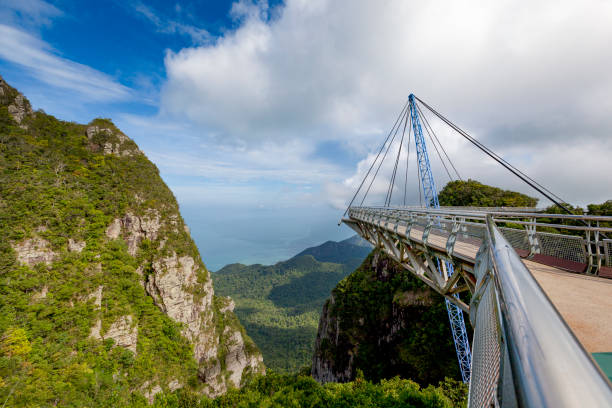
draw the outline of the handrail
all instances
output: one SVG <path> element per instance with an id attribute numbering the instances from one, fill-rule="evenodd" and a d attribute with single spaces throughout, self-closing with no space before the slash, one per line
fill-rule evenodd
<path id="1" fill-rule="evenodd" d="M 467 211 L 464 210 L 460 211 L 442 208 L 438 209 L 433 209 L 418 207 L 351 207 L 348 211 L 363 210 L 378 213 L 388 217 L 390 212 L 399 219 L 402 214 L 413 214 L 419 216 L 433 215 L 447 218 L 458 217 L 475 220 L 484 221 L 487 215 L 493 216 L 496 222 L 503 223 L 509 223 L 528 226 L 543 227 L 549 227 L 564 230 L 568 230 L 588 232 L 608 233 L 612 232 L 612 227 L 600 226 L 598 222 L 606 222 L 612 224 L 612 216 L 600 216 L 553 214 L 529 213 L 500 212 L 479 210 Z M 571 225 L 537 222 L 538 218 L 550 219 L 571 220 L 590 222 L 596 222 L 596 225 Z M 522 221 L 527 218 L 531 221 Z"/>
<path id="2" fill-rule="evenodd" d="M 489 254 L 494 270 L 493 274 L 501 318 L 501 326 L 509 357 L 518 405 L 524 407 L 609 407 L 612 402 L 612 386 L 576 338 L 537 282 L 508 242 L 496 226 L 491 216 L 487 216 L 487 236 L 489 247 Z"/>
<path id="3" fill-rule="evenodd" d="M 497 211 L 484 208 L 480 208 L 472 210 L 454 207 L 442 207 L 438 209 L 421 207 L 398 207 L 370 206 L 368 207 L 350 207 L 353 209 L 359 208 L 363 209 L 401 211 L 408 212 L 455 215 L 476 216 L 482 216 L 483 213 L 490 214 L 497 217 L 537 218 L 551 218 L 571 220 L 578 220 L 612 222 L 612 216 L 581 215 L 565 214 L 555 214 L 539 212 L 507 211 Z"/>

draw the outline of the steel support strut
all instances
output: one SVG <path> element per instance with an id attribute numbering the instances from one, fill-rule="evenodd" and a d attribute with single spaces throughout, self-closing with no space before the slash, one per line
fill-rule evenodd
<path id="1" fill-rule="evenodd" d="M 440 208 L 436 187 L 422 130 L 421 123 L 417 109 L 414 95 L 410 93 L 409 100 L 409 106 L 411 123 L 413 130 L 417 154 L 419 174 L 422 185 L 424 198 L 426 207 Z M 462 310 L 455 304 L 446 299 L 445 300 L 454 342 L 463 381 L 469 384 L 471 372 L 471 353 Z M 447 273 L 449 277 L 453 275 L 454 269 L 453 264 L 444 260 Z M 444 274 L 439 259 L 437 263 L 439 273 Z M 459 299 L 459 295 L 456 292 L 453 296 Z"/>

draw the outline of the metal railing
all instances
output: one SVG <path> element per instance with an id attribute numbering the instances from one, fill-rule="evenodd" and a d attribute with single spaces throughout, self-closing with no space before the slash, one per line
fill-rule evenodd
<path id="1" fill-rule="evenodd" d="M 512 209 L 495 209 L 490 212 L 474 208 L 351 207 L 344 222 L 434 290 L 469 314 L 474 330 L 469 397 L 469 407 L 612 407 L 612 387 L 568 327 L 523 262 L 521 256 L 544 262 L 563 260 L 560 267 L 579 265 L 584 273 L 598 273 L 604 265 L 611 266 L 612 244 L 603 234 L 612 232 L 612 217 L 600 217 L 548 214 Z M 438 273 L 435 258 L 451 263 L 455 266 L 455 274 Z M 456 294 L 469 290 L 472 295 L 469 306 Z M 577 231 L 580 235 L 550 233 L 551 228 L 562 231 Z M 588 225 L 565 225 L 568 220 Z"/>
<path id="2" fill-rule="evenodd" d="M 516 249 L 529 251 L 528 256 L 542 255 L 568 261 L 566 267 L 574 271 L 597 275 L 603 267 L 612 268 L 612 238 L 612 220 L 611 216 L 601 216 L 549 214 L 521 208 L 495 208 L 445 207 L 438 209 L 418 207 L 351 207 L 349 211 L 349 217 L 370 221 L 383 221 L 389 225 L 406 226 L 420 225 L 424 227 L 433 223 L 440 224 L 431 227 L 445 234 L 451 234 L 453 224 L 460 224 L 458 234 L 483 240 L 486 216 L 490 215 L 497 224 L 507 225 L 500 229 Z M 607 275 L 612 274 L 611 268 Z"/>
<path id="3" fill-rule="evenodd" d="M 573 334 L 515 251 L 495 224 L 492 217 L 488 216 L 486 222 L 486 238 L 477 258 L 474 270 L 477 281 L 470 306 L 470 318 L 475 329 L 473 342 L 472 375 L 469 394 L 469 407 L 610 407 L 612 403 L 612 389 L 609 382 Z"/>

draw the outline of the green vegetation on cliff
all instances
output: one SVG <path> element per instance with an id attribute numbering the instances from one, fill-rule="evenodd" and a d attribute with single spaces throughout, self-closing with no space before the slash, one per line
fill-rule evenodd
<path id="1" fill-rule="evenodd" d="M 251 337 L 262 351 L 266 366 L 278 371 L 288 373 L 295 372 L 300 368 L 310 364 L 321 307 L 336 284 L 344 277 L 359 265 L 370 250 L 369 245 L 356 236 L 340 242 L 329 241 L 319 246 L 306 249 L 291 259 L 270 266 L 231 264 L 212 274 L 215 289 L 219 295 L 231 296 L 236 304 L 235 312 Z"/>
<path id="2" fill-rule="evenodd" d="M 161 294 L 157 302 L 144 289 L 152 276 L 169 270 L 154 264 L 164 262 L 186 267 L 182 260 L 193 260 L 193 285 L 185 289 L 185 296 L 195 301 L 211 296 L 210 277 L 180 216 L 175 198 L 160 177 L 158 170 L 137 147 L 107 119 L 97 119 L 86 125 L 64 122 L 42 112 L 31 112 L 28 101 L 0 79 L 0 281 L 0 400 L 10 406 L 110 407 L 123 406 L 154 392 L 179 387 L 202 392 L 206 386 L 198 377 L 198 363 L 194 358 L 193 340 L 185 337 L 185 325 L 162 311 Z M 212 323 L 208 330 L 224 332 L 225 327 L 244 332 L 235 318 L 211 311 Z M 226 350 L 222 334 L 219 355 Z M 246 347 L 256 348 L 245 334 Z M 224 300 L 211 298 L 213 305 Z"/>
<path id="3" fill-rule="evenodd" d="M 378 381 L 398 375 L 416 381 L 421 384 L 435 384 L 447 377 L 459 379 L 459 372 L 444 300 L 406 270 L 400 267 L 380 250 L 374 250 L 358 269 L 342 280 L 332 292 L 331 297 L 325 304 L 321 318 L 312 369 L 314 377 L 322 381 L 348 381 L 353 379 L 360 370 L 369 381 Z"/>

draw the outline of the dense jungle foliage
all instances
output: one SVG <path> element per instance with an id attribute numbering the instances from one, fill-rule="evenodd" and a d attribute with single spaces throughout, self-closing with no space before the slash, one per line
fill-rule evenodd
<path id="1" fill-rule="evenodd" d="M 375 383 L 365 380 L 361 376 L 351 383 L 330 383 L 321 385 L 307 375 L 294 374 L 290 375 L 270 372 L 265 376 L 259 376 L 246 386 L 239 390 L 231 390 L 226 394 L 213 400 L 181 390 L 170 394 L 158 395 L 152 408 L 224 408 L 259 407 L 282 408 L 290 407 L 299 408 L 346 408 L 350 407 L 361 408 L 381 407 L 388 408 L 400 407 L 427 408 L 440 408 L 465 407 L 467 400 L 467 386 L 460 382 L 449 379 L 445 379 L 436 386 L 421 387 L 414 382 L 397 377 Z M 135 402 L 134 407 L 145 406 L 143 401 Z"/>
<path id="2" fill-rule="evenodd" d="M 458 180 L 449 182 L 439 193 L 439 202 L 441 206 L 466 206 L 489 207 L 536 207 L 538 200 L 524 194 L 487 185 L 471 179 L 466 181 Z"/>
<path id="3" fill-rule="evenodd" d="M 421 384 L 435 384 L 447 377 L 461 379 L 444 300 L 406 270 L 398 265 L 379 250 L 373 250 L 360 267 L 340 282 L 332 292 L 333 301 L 326 302 L 327 315 L 325 315 L 330 332 L 325 336 L 319 333 L 317 340 L 320 344 L 316 352 L 320 358 L 330 362 L 335 371 L 342 372 L 351 369 L 353 378 L 360 370 L 366 379 L 375 382 L 398 375 L 403 378 L 409 378 Z"/>
<path id="4" fill-rule="evenodd" d="M 370 246 L 356 236 L 340 242 L 329 241 L 319 246 L 306 249 L 291 259 L 271 266 L 231 264 L 212 274 L 216 294 L 232 297 L 236 304 L 235 312 L 251 337 L 262 352 L 266 366 L 283 373 L 294 373 L 302 367 L 310 364 L 317 327 L 322 306 L 331 291 L 339 281 L 358 266 L 370 251 Z"/>
<path id="5" fill-rule="evenodd" d="M 141 285 L 137 267 L 150 264 L 153 253 L 158 256 L 175 252 L 193 257 L 201 266 L 200 283 L 209 277 L 195 245 L 186 232 L 174 196 L 162 180 L 155 165 L 139 152 L 135 143 L 127 138 L 107 119 L 96 119 L 89 124 L 111 130 L 87 137 L 87 126 L 59 120 L 41 111 L 28 115 L 19 125 L 9 114 L 7 104 L 18 95 L 14 89 L 3 85 L 3 97 L 0 101 L 0 273 L 0 403 L 9 406 L 47 406 L 80 407 L 122 406 L 130 402 L 134 393 L 146 389 L 147 382 L 156 381 L 164 385 L 175 379 L 193 392 L 201 389 L 191 344 L 181 335 L 182 326 L 172 320 L 156 306 Z M 163 250 L 157 243 L 144 240 L 136 256 L 129 255 L 125 239 L 106 239 L 105 230 L 115 218 L 124 216 L 128 209 L 137 213 L 146 209 L 157 210 L 163 220 L 173 216 L 177 227 L 161 226 L 159 235 L 166 237 Z M 110 323 L 125 315 L 133 316 L 138 328 L 137 353 L 115 346 L 113 339 L 99 340 L 90 337 L 90 332 L 97 319 L 101 320 L 101 332 L 108 330 Z M 40 250 L 53 256 L 53 260 L 30 266 L 18 261 L 15 246 L 29 239 L 40 239 L 46 242 Z M 105 143 L 120 144 L 119 154 L 102 154 Z M 92 295 L 101 285 L 104 289 L 103 300 L 98 308 Z M 81 251 L 68 250 L 70 240 L 85 243 Z M 142 273 L 150 273 L 147 266 Z"/>

